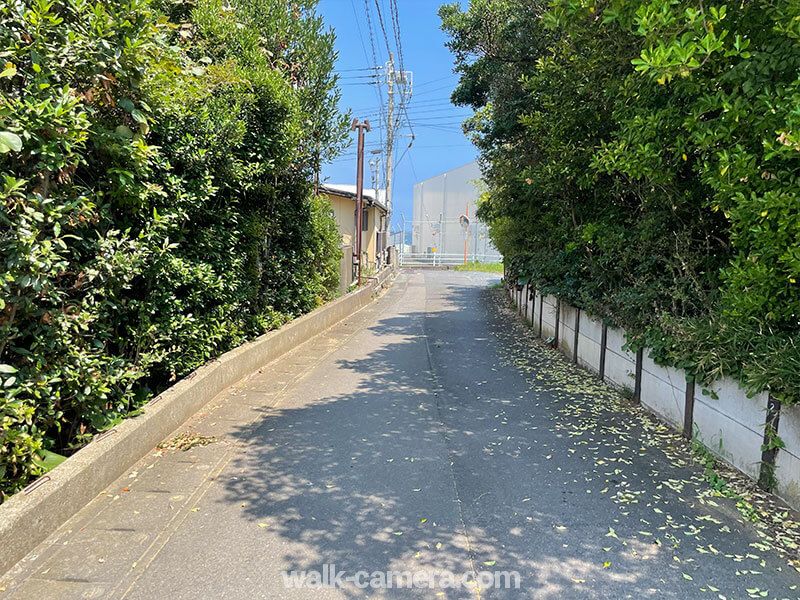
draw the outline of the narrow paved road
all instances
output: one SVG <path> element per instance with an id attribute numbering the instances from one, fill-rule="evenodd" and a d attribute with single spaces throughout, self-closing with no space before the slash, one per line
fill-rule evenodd
<path id="1" fill-rule="evenodd" d="M 799 598 L 800 575 L 765 545 L 758 529 L 743 520 L 733 500 L 711 497 L 701 472 L 677 438 L 622 403 L 613 392 L 542 347 L 519 342 L 524 327 L 508 313 L 499 291 L 487 288 L 496 275 L 440 272 L 403 272 L 385 295 L 362 311 L 222 394 L 180 430 L 215 438 L 219 441 L 187 450 L 154 451 L 0 581 L 5 596 L 17 599 L 125 598 L 129 599 L 414 597 L 419 598 Z M 420 571 L 440 577 L 433 589 L 371 589 L 348 582 L 332 589 L 286 588 L 283 571 L 323 571 L 326 564 L 345 576 L 386 571 Z M 499 589 L 475 583 L 481 572 L 518 571 L 519 589 Z M 465 587 L 445 588 L 448 572 L 471 581 Z"/>

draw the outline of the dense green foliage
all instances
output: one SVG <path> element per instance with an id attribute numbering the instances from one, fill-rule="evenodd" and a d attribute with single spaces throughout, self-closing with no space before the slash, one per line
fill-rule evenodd
<path id="1" fill-rule="evenodd" d="M 461 79 L 452 101 L 475 108 L 475 115 L 464 126 L 479 148 L 488 191 L 478 215 L 490 223 L 492 238 L 513 274 L 627 329 L 633 346 L 647 345 L 659 362 L 685 367 L 706 382 L 722 375 L 736 376 L 749 391 L 768 390 L 786 403 L 800 400 L 800 8 L 800 1 L 750 0 L 734 4 L 669 0 L 472 0 L 468 12 L 449 4 L 440 11 Z"/>
<path id="2" fill-rule="evenodd" d="M 338 281 L 338 238 L 327 202 L 312 192 L 321 161 L 336 153 L 346 137 L 346 121 L 336 110 L 333 38 L 315 12 L 315 0 L 217 0 L 11 0 L 0 7 L 0 90 L 0 472 L 0 493 L 12 492 L 41 471 L 38 460 L 52 450 L 65 454 L 85 444 L 92 434 L 112 426 L 161 389 L 226 350 L 320 304 L 334 294 Z"/>

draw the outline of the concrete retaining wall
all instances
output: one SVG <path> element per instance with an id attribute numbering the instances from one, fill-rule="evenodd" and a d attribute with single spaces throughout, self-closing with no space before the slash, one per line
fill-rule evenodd
<path id="1" fill-rule="evenodd" d="M 535 292 L 535 288 L 530 288 L 529 292 L 527 295 L 527 317 L 528 323 L 531 327 L 536 323 L 538 326 L 538 321 L 535 320 L 536 316 L 537 304 L 536 304 L 538 296 Z"/>
<path id="2" fill-rule="evenodd" d="M 557 301 L 556 297 L 544 295 L 543 300 L 541 321 L 542 325 L 542 330 L 541 337 L 548 338 L 555 336 L 555 330 Z"/>
<path id="3" fill-rule="evenodd" d="M 644 353 L 643 357 L 641 387 L 641 403 L 650 410 L 665 419 L 673 428 L 678 429 L 682 428 L 684 421 L 686 386 L 686 378 L 684 373 L 672 368 L 658 365 Z"/>
<path id="4" fill-rule="evenodd" d="M 0 573 L 5 572 L 165 438 L 223 390 L 365 306 L 395 272 L 388 267 L 367 285 L 252 341 L 226 353 L 200 368 L 161 394 L 146 406 L 142 415 L 129 419 L 102 435 L 41 478 L 0 505 Z"/>
<path id="5" fill-rule="evenodd" d="M 626 342 L 626 332 L 620 328 L 606 327 L 606 343 L 603 347 L 603 323 L 561 300 L 556 327 L 556 297 L 545 295 L 542 315 L 542 330 L 539 336 L 545 339 L 554 336 L 558 328 L 558 348 L 571 361 L 575 355 L 575 326 L 578 313 L 577 361 L 580 366 L 599 375 L 603 361 L 603 379 L 614 387 L 628 391 L 638 398 L 642 405 L 669 425 L 700 441 L 716 456 L 754 479 L 758 479 L 762 466 L 762 449 L 769 394 L 763 393 L 749 397 L 732 378 L 722 378 L 709 389 L 687 383 L 684 371 L 655 364 L 646 351 L 641 354 L 639 369 L 641 381 L 636 389 L 637 355 L 623 348 Z M 777 452 L 775 464 L 776 487 L 774 491 L 792 506 L 800 510 L 800 406 L 781 408 L 778 434 L 786 446 Z M 538 334 L 539 297 L 537 292 L 532 326 Z M 686 412 L 691 410 L 692 418 L 687 423 Z M 510 293 L 509 298 L 516 302 L 518 297 Z"/>
<path id="6" fill-rule="evenodd" d="M 636 365 L 635 356 L 630 352 L 623 349 L 626 339 L 624 330 L 608 326 L 607 331 L 607 338 L 605 372 L 605 380 L 618 389 L 634 390 Z"/>
<path id="7" fill-rule="evenodd" d="M 783 449 L 779 450 L 776 461 L 776 472 L 778 481 L 777 488 L 778 494 L 796 507 L 800 505 L 800 405 L 782 408 L 779 426 L 779 435 L 787 446 Z"/>
<path id="8" fill-rule="evenodd" d="M 600 367 L 602 332 L 603 327 L 601 322 L 589 316 L 585 311 L 581 311 L 580 316 L 580 334 L 578 346 L 578 364 L 584 368 L 599 375 Z"/>
<path id="9" fill-rule="evenodd" d="M 757 478 L 759 473 L 768 395 L 764 393 L 748 398 L 744 391 L 740 389 L 735 381 L 729 378 L 723 378 L 708 389 L 697 388 L 695 393 L 694 416 L 694 425 L 697 438 L 713 453 L 753 478 Z"/>
<path id="10" fill-rule="evenodd" d="M 567 304 L 562 301 L 560 305 L 559 322 L 558 347 L 571 361 L 574 357 L 575 343 L 575 333 L 576 321 L 579 311 L 573 307 Z"/>

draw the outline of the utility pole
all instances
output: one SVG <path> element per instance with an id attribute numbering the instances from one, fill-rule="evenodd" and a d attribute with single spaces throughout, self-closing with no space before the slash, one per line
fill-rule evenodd
<path id="1" fill-rule="evenodd" d="M 413 75 L 412 71 L 395 70 L 394 54 L 390 52 L 389 59 L 385 67 L 386 80 L 388 91 L 386 157 L 386 199 L 387 209 L 390 217 L 392 210 L 393 173 L 394 169 L 393 156 L 394 139 L 398 125 L 396 115 L 395 96 L 400 95 L 400 108 L 402 109 L 406 101 L 411 98 Z M 410 136 L 413 142 L 415 137 L 412 132 Z"/>
<path id="2" fill-rule="evenodd" d="M 391 215 L 392 197 L 393 157 L 393 145 L 395 129 L 394 116 L 394 87 L 396 75 L 394 68 L 394 55 L 390 51 L 387 66 L 388 103 L 387 116 L 387 171 L 386 176 L 387 180 L 386 189 L 386 200 L 387 210 Z"/>
<path id="3" fill-rule="evenodd" d="M 380 220 L 376 219 L 377 233 L 377 243 L 376 252 L 378 263 L 378 267 L 380 268 L 383 255 L 383 251 L 385 246 L 385 238 L 388 232 L 384 232 Z M 378 189 L 379 191 L 379 185 L 380 161 L 378 157 L 368 162 L 372 172 L 372 182 L 376 200 L 379 200 Z"/>
<path id="4" fill-rule="evenodd" d="M 353 265 L 359 288 L 361 284 L 361 255 L 363 234 L 362 229 L 363 207 L 363 180 L 364 158 L 364 133 L 370 131 L 370 125 L 368 119 L 359 124 L 358 119 L 354 119 L 351 127 L 351 131 L 358 130 L 357 161 L 357 173 L 356 180 L 357 184 L 356 203 L 356 222 L 355 243 L 353 249 Z"/>
<path id="5" fill-rule="evenodd" d="M 372 171 L 372 181 L 376 196 L 376 200 L 379 197 L 377 196 L 380 184 L 380 160 L 377 156 L 376 158 L 370 161 L 369 164 Z"/>

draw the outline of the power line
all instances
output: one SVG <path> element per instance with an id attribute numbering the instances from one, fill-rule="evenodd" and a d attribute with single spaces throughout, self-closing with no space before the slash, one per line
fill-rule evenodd
<path id="1" fill-rule="evenodd" d="M 436 122 L 440 124 L 459 124 L 463 123 L 463 120 L 458 120 L 442 121 L 443 117 L 439 116 L 431 116 L 429 117 L 419 117 L 415 118 L 415 122 L 419 123 L 432 122 Z"/>
<path id="2" fill-rule="evenodd" d="M 380 75 L 376 73 L 377 74 L 363 75 L 357 75 L 343 76 L 338 79 L 342 80 L 363 79 L 376 79 L 380 77 Z"/>
<path id="3" fill-rule="evenodd" d="M 390 0 L 390 13 L 393 27 L 395 34 L 395 40 L 401 71 L 405 71 L 402 44 L 402 40 L 399 19 L 399 12 L 397 2 L 396 0 Z"/>
<path id="4" fill-rule="evenodd" d="M 413 108 L 422 107 L 428 107 L 437 105 L 440 106 L 455 106 L 446 98 L 430 98 L 419 102 L 413 101 L 414 102 L 409 101 L 409 106 Z M 367 111 L 373 111 L 383 108 L 379 105 L 377 106 L 374 105 L 370 106 L 356 108 L 352 108 L 352 110 L 360 112 Z"/>
<path id="5" fill-rule="evenodd" d="M 373 71 L 377 69 L 374 67 L 367 67 L 365 68 L 348 69 L 338 70 L 333 71 L 335 74 L 351 72 Z M 365 59 L 366 57 L 366 50 L 364 47 L 365 53 Z M 356 23 L 359 28 L 360 33 L 360 26 Z M 363 38 L 362 40 L 362 47 L 363 45 Z"/>
<path id="6" fill-rule="evenodd" d="M 428 90 L 424 90 L 426 91 L 417 94 L 417 96 L 425 95 L 438 91 L 445 89 L 452 89 L 452 85 L 447 85 Z"/>
<path id="7" fill-rule="evenodd" d="M 418 175 L 417 175 L 413 160 L 413 158 L 411 154 L 409 154 L 409 161 L 415 181 L 418 181 L 419 179 Z"/>
<path id="8" fill-rule="evenodd" d="M 374 0 L 375 6 L 377 10 L 378 19 L 388 54 L 392 53 L 390 46 L 383 19 L 378 0 Z"/>
<path id="9" fill-rule="evenodd" d="M 424 87 L 431 84 L 436 83 L 442 82 L 452 78 L 457 78 L 460 76 L 456 74 L 453 74 L 446 77 L 443 77 L 426 81 L 426 82 L 421 83 L 416 86 L 417 88 Z"/>
<path id="10" fill-rule="evenodd" d="M 370 44 L 373 60 L 373 66 L 379 71 L 381 68 L 378 63 L 378 57 L 375 46 L 370 8 L 368 0 L 364 0 L 365 10 L 365 14 L 367 21 Z M 379 102 L 379 112 L 381 121 L 383 121 L 383 113 L 384 101 L 381 87 L 377 85 L 377 94 Z M 380 133 L 381 144 L 383 145 L 384 141 L 383 132 L 381 128 Z"/>
<path id="11" fill-rule="evenodd" d="M 396 164 L 396 166 L 399 166 L 406 154 L 408 153 L 412 146 L 413 140 L 412 140 L 401 155 Z"/>
<path id="12" fill-rule="evenodd" d="M 454 116 L 467 118 L 471 116 L 471 112 L 459 112 L 461 108 L 450 105 L 448 106 L 444 106 L 440 108 L 425 108 L 421 110 L 414 110 L 413 105 L 410 110 L 405 106 L 402 107 L 409 117 L 418 117 L 421 115 L 428 115 L 446 113 L 452 113 Z M 377 113 L 365 113 L 364 117 L 372 117 L 377 116 Z M 442 116 L 447 116 L 446 114 Z"/>

